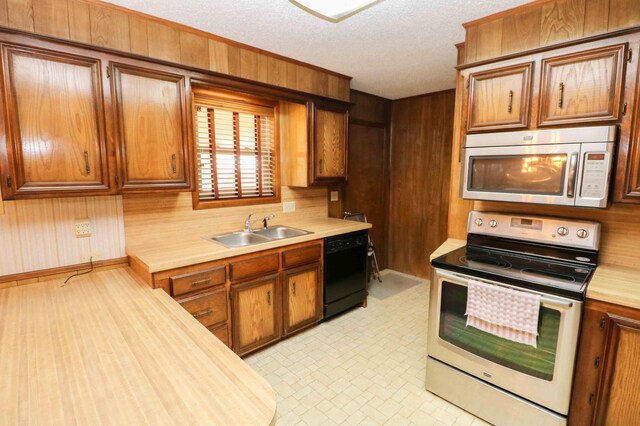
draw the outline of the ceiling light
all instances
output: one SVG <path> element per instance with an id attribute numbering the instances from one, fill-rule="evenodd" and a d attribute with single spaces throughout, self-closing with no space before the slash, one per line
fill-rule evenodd
<path id="1" fill-rule="evenodd" d="M 332 22 L 338 22 L 351 16 L 383 0 L 290 0 L 290 2 L 310 13 Z"/>

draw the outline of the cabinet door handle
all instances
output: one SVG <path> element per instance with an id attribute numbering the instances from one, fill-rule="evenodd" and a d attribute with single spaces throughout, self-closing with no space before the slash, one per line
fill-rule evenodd
<path id="1" fill-rule="evenodd" d="M 325 172 L 324 171 L 323 163 L 323 159 L 319 159 L 319 168 L 321 173 Z"/>
<path id="2" fill-rule="evenodd" d="M 177 169 L 176 156 L 176 154 L 172 154 L 171 157 L 171 169 L 173 174 L 175 174 Z"/>
<path id="3" fill-rule="evenodd" d="M 191 284 L 192 287 L 201 285 L 208 284 L 210 281 L 211 283 L 211 278 L 204 278 L 206 279 L 196 280 L 198 281 L 193 281 Z"/>
<path id="4" fill-rule="evenodd" d="M 267 301 L 269 306 L 271 306 L 271 290 L 268 290 L 267 293 Z"/>
<path id="5" fill-rule="evenodd" d="M 90 174 L 91 169 L 90 166 L 89 159 L 89 155 L 88 151 L 85 150 L 83 154 L 85 163 L 85 171 L 87 175 Z"/>
<path id="6" fill-rule="evenodd" d="M 510 90 L 509 93 L 508 113 L 511 113 L 512 111 L 513 100 L 513 96 L 514 94 L 512 90 Z"/>
<path id="7" fill-rule="evenodd" d="M 294 281 L 292 284 L 293 295 L 296 296 L 296 284 Z"/>
<path id="8" fill-rule="evenodd" d="M 563 102 L 565 85 L 561 82 L 559 86 L 559 96 L 558 107 L 561 108 L 563 107 Z"/>
<path id="9" fill-rule="evenodd" d="M 198 319 L 202 317 L 207 316 L 213 313 L 213 310 L 210 308 L 207 309 L 193 314 L 194 319 Z"/>

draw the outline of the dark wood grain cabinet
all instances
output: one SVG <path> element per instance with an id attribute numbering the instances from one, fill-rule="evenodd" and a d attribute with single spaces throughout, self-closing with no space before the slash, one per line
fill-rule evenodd
<path id="1" fill-rule="evenodd" d="M 507 129 L 527 128 L 529 123 L 529 113 L 531 94 L 531 79 L 533 62 L 471 73 L 469 77 L 469 96 L 467 114 L 467 132 Z"/>
<path id="2" fill-rule="evenodd" d="M 107 141 L 104 117 L 102 62 L 99 58 L 69 52 L 65 53 L 18 45 L 2 44 L 4 78 L 3 97 L 6 114 L 4 121 L 6 140 L 6 150 L 0 149 L 0 161 L 3 167 L 3 191 L 6 198 L 26 196 L 53 196 L 110 193 Z"/>
<path id="3" fill-rule="evenodd" d="M 315 103 L 310 103 L 311 113 L 311 123 L 310 127 L 312 152 L 310 169 L 311 173 L 310 178 L 310 184 L 327 183 L 342 183 L 347 181 L 347 148 L 348 110 Z"/>
<path id="4" fill-rule="evenodd" d="M 190 188 L 190 180 L 189 165 L 190 157 L 188 133 L 191 122 L 186 102 L 186 93 L 185 76 L 168 71 L 159 66 L 149 68 L 113 62 L 112 67 L 114 96 L 116 104 L 119 150 L 120 187 L 122 191 L 175 190 L 186 190 Z"/>
<path id="5" fill-rule="evenodd" d="M 569 417 L 569 425 L 637 425 L 640 421 L 640 368 L 637 363 L 640 358 L 640 310 L 601 302 L 587 301 L 584 315 Z"/>

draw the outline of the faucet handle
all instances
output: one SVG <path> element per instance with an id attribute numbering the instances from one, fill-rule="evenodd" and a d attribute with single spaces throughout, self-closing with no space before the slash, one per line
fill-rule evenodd
<path id="1" fill-rule="evenodd" d="M 263 222 L 263 229 L 267 229 L 268 225 L 268 221 L 276 216 L 275 215 L 275 214 L 265 216 L 262 220 Z"/>

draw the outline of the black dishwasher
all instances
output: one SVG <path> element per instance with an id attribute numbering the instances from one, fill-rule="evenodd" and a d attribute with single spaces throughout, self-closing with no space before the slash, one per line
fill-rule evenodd
<path id="1" fill-rule="evenodd" d="M 324 243 L 324 316 L 325 320 L 363 302 L 367 296 L 366 287 L 367 282 L 366 271 L 368 231 L 359 231 L 357 232 L 325 238 Z"/>

